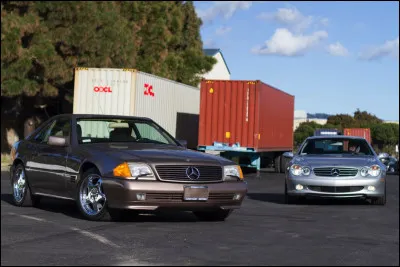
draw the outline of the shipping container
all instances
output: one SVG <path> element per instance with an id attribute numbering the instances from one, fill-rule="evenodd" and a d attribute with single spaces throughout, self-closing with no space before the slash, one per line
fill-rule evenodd
<path id="1" fill-rule="evenodd" d="M 198 116 L 199 112 L 200 93 L 199 88 L 187 85 L 132 69 L 92 68 L 75 68 L 73 114 L 96 114 L 121 115 L 147 117 L 152 119 L 159 124 L 172 135 L 181 139 L 188 139 L 192 138 L 192 131 L 182 123 L 178 123 L 178 114 L 184 114 L 194 117 Z M 104 131 L 106 135 L 108 131 L 105 126 L 104 129 L 98 129 L 99 133 Z M 197 140 L 195 145 L 191 140 L 190 145 L 196 147 Z"/>
<path id="2" fill-rule="evenodd" d="M 354 136 L 361 137 L 365 138 L 370 144 L 372 142 L 370 130 L 370 128 L 345 128 L 344 131 L 344 135 L 347 136 Z"/>
<path id="3" fill-rule="evenodd" d="M 279 165 L 277 172 L 282 166 L 280 157 L 283 152 L 292 151 L 293 145 L 294 101 L 294 96 L 273 87 L 260 81 L 228 80 L 202 80 L 201 84 L 200 95 L 199 138 L 198 144 L 199 150 L 217 150 L 226 151 L 220 154 L 227 157 L 233 156 L 240 163 L 240 158 L 245 158 L 242 151 L 255 152 L 247 157 L 247 162 L 241 166 L 256 167 L 259 171 L 261 158 L 273 158 L 275 165 Z"/>
<path id="4" fill-rule="evenodd" d="M 201 93 L 200 104 L 199 133 L 199 146 L 212 146 L 214 142 L 228 143 L 231 144 L 239 143 L 241 147 L 252 148 L 256 151 L 283 151 L 292 150 L 293 142 L 294 100 L 294 96 L 286 93 L 260 81 L 209 80 L 203 80 L 201 83 L 200 95 Z"/>
<path id="5" fill-rule="evenodd" d="M 341 132 L 337 129 L 325 129 L 319 128 L 321 129 L 316 129 L 314 132 L 314 136 L 328 136 L 337 135 L 341 135 Z"/>

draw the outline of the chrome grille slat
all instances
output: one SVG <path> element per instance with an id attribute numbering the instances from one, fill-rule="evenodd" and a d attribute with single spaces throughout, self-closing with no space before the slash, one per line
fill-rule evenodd
<path id="1" fill-rule="evenodd" d="M 339 186 L 335 187 L 331 186 L 308 186 L 309 189 L 314 191 L 332 193 L 347 193 L 360 191 L 364 189 L 364 187 L 362 186 Z"/>
<path id="2" fill-rule="evenodd" d="M 149 201 L 163 201 L 178 202 L 182 202 L 183 200 L 183 193 L 165 193 L 159 192 L 161 193 L 146 193 L 146 200 Z M 210 201 L 232 201 L 234 196 L 234 194 L 230 193 L 210 193 L 208 199 Z"/>
<path id="3" fill-rule="evenodd" d="M 337 167 L 336 167 L 322 167 L 318 168 L 314 168 L 313 171 L 316 176 L 333 177 L 331 174 L 332 169 L 338 169 L 339 171 L 339 177 L 349 177 L 356 176 L 358 173 L 358 169 L 356 168 Z"/>
<path id="4" fill-rule="evenodd" d="M 215 166 L 193 165 L 183 165 L 179 166 L 173 165 L 156 165 L 155 168 L 160 179 L 164 181 L 185 182 L 189 182 L 193 183 L 200 182 L 217 182 L 222 181 L 222 166 Z M 186 169 L 189 167 L 194 167 L 198 169 L 200 173 L 200 177 L 198 179 L 194 180 L 189 179 L 186 174 Z"/>

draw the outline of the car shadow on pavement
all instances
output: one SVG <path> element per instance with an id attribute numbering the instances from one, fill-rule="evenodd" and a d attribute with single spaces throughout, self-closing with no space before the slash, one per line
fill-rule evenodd
<path id="1" fill-rule="evenodd" d="M 188 212 L 172 210 L 159 210 L 161 211 L 149 212 L 140 212 L 141 215 L 135 216 L 135 212 L 124 221 L 131 222 L 135 222 L 139 223 L 148 222 L 195 222 L 198 220 L 192 213 Z M 39 204 L 33 208 L 52 213 L 61 213 L 69 217 L 81 220 L 85 220 L 81 215 L 76 205 L 73 201 L 57 199 L 42 197 Z M 14 206 L 12 198 L 12 194 L 3 193 L 0 200 Z M 110 220 L 109 215 L 103 220 Z"/>
<path id="2" fill-rule="evenodd" d="M 301 199 L 294 205 L 371 205 L 368 201 L 361 199 L 333 199 L 323 198 L 319 199 L 313 198 L 309 198 L 305 199 Z M 273 203 L 278 204 L 285 204 L 285 198 L 284 194 L 274 193 L 247 193 L 247 197 L 250 199 L 260 201 Z"/>
<path id="3" fill-rule="evenodd" d="M 82 219 L 82 218 L 76 205 L 73 201 L 57 199 L 42 197 L 40 201 L 34 208 L 41 210 L 50 212 L 55 213 L 61 213 L 69 217 L 75 218 Z M 1 201 L 7 202 L 9 204 L 13 206 L 14 206 L 14 204 L 12 198 L 12 194 L 3 194 L 5 193 L 1 194 Z"/>

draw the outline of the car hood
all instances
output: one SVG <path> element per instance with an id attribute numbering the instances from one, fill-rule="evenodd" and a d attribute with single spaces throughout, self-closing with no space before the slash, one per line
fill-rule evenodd
<path id="1" fill-rule="evenodd" d="M 218 156 L 216 156 L 176 146 L 169 145 L 151 144 L 146 143 L 142 144 L 128 143 L 108 143 L 104 144 L 89 144 L 84 148 L 95 155 L 98 153 L 106 154 L 111 157 L 126 161 L 139 161 L 151 164 L 176 163 L 189 164 L 219 164 L 223 165 L 236 164 L 231 161 Z"/>
<path id="2" fill-rule="evenodd" d="M 297 156 L 293 158 L 293 162 L 302 165 L 306 165 L 313 168 L 318 167 L 340 166 L 359 167 L 370 166 L 374 164 L 381 164 L 375 157 L 371 156 L 344 155 L 327 155 L 319 156 L 308 155 L 306 156 Z"/>

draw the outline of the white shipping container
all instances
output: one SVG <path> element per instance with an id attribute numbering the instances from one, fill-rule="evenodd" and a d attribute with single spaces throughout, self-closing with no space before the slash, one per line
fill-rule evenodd
<path id="1" fill-rule="evenodd" d="M 75 68 L 73 114 L 80 114 L 126 115 L 131 116 L 149 117 L 159 124 L 172 135 L 176 137 L 177 112 L 199 115 L 200 95 L 199 88 L 183 84 L 153 75 L 131 69 L 91 68 Z M 108 128 L 99 129 L 99 135 L 108 136 Z M 90 127 L 88 124 L 87 127 L 82 127 L 83 132 Z"/>

